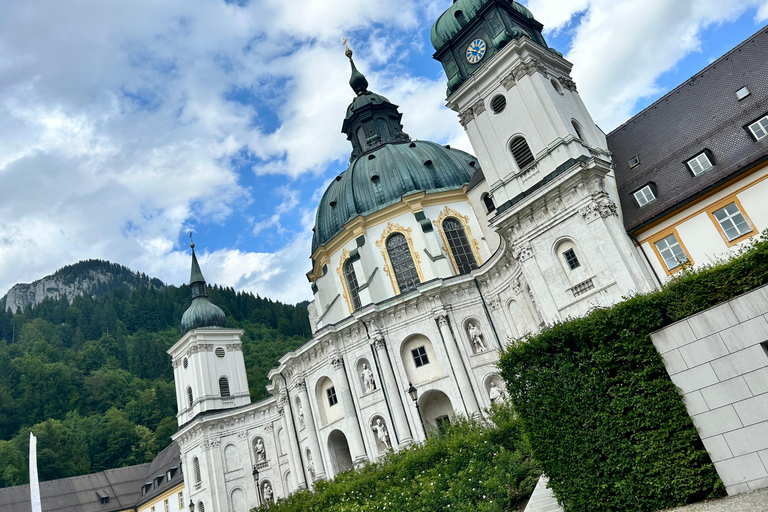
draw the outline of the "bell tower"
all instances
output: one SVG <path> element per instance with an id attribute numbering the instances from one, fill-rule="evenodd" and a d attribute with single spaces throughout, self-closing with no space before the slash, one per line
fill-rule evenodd
<path id="1" fill-rule="evenodd" d="M 448 77 L 447 106 L 457 112 L 482 168 L 485 205 L 472 205 L 499 235 L 522 268 L 522 276 L 546 323 L 573 315 L 582 315 L 593 305 L 614 303 L 631 291 L 647 291 L 653 286 L 646 271 L 622 226 L 610 154 L 604 133 L 597 127 L 583 103 L 570 76 L 571 64 L 557 51 L 548 47 L 541 33 L 543 27 L 526 7 L 510 0 L 457 0 L 432 26 L 431 41 Z"/>
<path id="2" fill-rule="evenodd" d="M 251 403 L 244 361 L 241 338 L 243 330 L 226 328 L 226 316 L 220 308 L 210 302 L 206 289 L 206 283 L 199 266 L 192 243 L 192 259 L 190 285 L 192 292 L 192 303 L 183 316 L 181 322 L 182 338 L 167 351 L 172 358 L 177 399 L 177 417 L 179 426 L 186 424 L 199 414 L 207 411 L 247 405 Z"/>

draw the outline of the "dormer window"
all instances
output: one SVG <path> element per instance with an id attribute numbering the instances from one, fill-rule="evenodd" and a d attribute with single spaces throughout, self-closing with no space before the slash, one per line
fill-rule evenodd
<path id="1" fill-rule="evenodd" d="M 639 159 L 639 155 L 635 155 L 631 157 L 630 157 L 628 161 L 630 168 L 633 168 L 639 165 L 640 161 Z"/>
<path id="2" fill-rule="evenodd" d="M 97 496 L 99 499 L 101 504 L 105 504 L 109 503 L 110 496 L 105 492 L 100 490 L 96 492 Z"/>
<path id="3" fill-rule="evenodd" d="M 706 152 L 702 152 L 686 162 L 689 168 L 694 175 L 697 176 L 710 169 L 713 167 L 709 157 Z"/>
<path id="4" fill-rule="evenodd" d="M 744 86 L 734 93 L 736 94 L 737 100 L 741 101 L 742 100 L 751 94 L 751 93 L 747 86 Z"/>
<path id="5" fill-rule="evenodd" d="M 634 197 L 637 202 L 638 206 L 642 207 L 655 200 L 656 196 L 650 184 L 647 184 L 639 190 L 633 193 Z"/>
<path id="6" fill-rule="evenodd" d="M 767 115 L 748 125 L 748 129 L 756 140 L 760 140 L 768 136 L 768 115 Z"/>

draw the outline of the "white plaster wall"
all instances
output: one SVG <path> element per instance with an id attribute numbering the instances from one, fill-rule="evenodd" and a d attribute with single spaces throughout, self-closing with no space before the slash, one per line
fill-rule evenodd
<path id="1" fill-rule="evenodd" d="M 651 335 L 654 345 L 662 356 L 668 373 L 683 395 L 686 407 L 729 495 L 740 493 L 768 486 L 768 344 L 768 287 L 764 286 L 742 296 L 671 325 Z"/>

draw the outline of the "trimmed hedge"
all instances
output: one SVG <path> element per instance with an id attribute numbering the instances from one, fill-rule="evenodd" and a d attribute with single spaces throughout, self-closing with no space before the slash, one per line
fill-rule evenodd
<path id="1" fill-rule="evenodd" d="M 379 462 L 368 464 L 356 471 L 350 471 L 338 474 L 332 482 L 317 482 L 314 490 L 298 492 L 274 505 L 263 508 L 273 512 L 301 512 L 434 511 L 493 512 L 523 510 L 540 474 L 538 466 L 530 457 L 530 445 L 523 436 L 520 421 L 509 406 L 494 407 L 491 418 L 499 426 L 459 419 L 443 434 L 431 437 L 426 442 L 389 455 Z"/>
<path id="2" fill-rule="evenodd" d="M 764 235 L 736 258 L 698 271 L 685 270 L 660 291 L 632 297 L 610 308 L 598 309 L 585 317 L 554 325 L 503 352 L 499 365 L 513 401 L 532 444 L 534 456 L 550 479 L 550 484 L 568 512 L 653 511 L 723 495 L 724 489 L 699 438 L 676 387 L 669 378 L 662 361 L 651 341 L 649 334 L 681 319 L 728 300 L 768 282 L 768 242 Z"/>

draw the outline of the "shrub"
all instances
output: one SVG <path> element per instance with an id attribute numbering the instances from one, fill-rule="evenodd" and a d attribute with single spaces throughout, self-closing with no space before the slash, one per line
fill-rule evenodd
<path id="1" fill-rule="evenodd" d="M 388 455 L 378 462 L 368 464 L 356 471 L 350 471 L 337 475 L 333 481 L 316 483 L 315 489 L 299 492 L 267 508 L 272 512 L 326 512 L 390 510 L 397 512 L 414 511 L 433 511 L 494 512 L 522 510 L 536 483 L 540 472 L 530 455 L 530 446 L 522 433 L 519 420 L 510 407 L 494 407 L 491 416 L 495 424 L 459 419 L 442 434 L 431 437 L 427 442 Z"/>
<path id="2" fill-rule="evenodd" d="M 554 325 L 503 352 L 499 366 L 533 449 L 559 500 L 571 511 L 652 511 L 722 495 L 724 490 L 682 401 L 650 339 L 650 333 L 768 282 L 768 242 L 764 237 L 732 260 L 697 271 L 687 270 L 659 291 L 633 297 L 612 307 L 597 310 L 585 317 Z"/>

